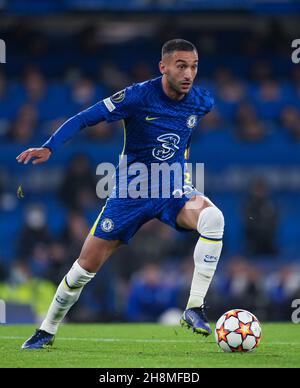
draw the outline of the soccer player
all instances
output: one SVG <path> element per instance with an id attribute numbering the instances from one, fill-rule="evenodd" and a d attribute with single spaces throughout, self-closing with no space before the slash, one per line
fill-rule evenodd
<path id="1" fill-rule="evenodd" d="M 185 162 L 185 153 L 189 145 L 191 134 L 201 118 L 213 108 L 214 100 L 208 91 L 193 84 L 197 73 L 198 54 L 194 44 L 182 39 L 174 39 L 165 43 L 162 48 L 162 56 L 159 66 L 162 76 L 142 83 L 132 85 L 69 119 L 59 128 L 41 148 L 31 148 L 23 152 L 16 158 L 18 162 L 27 164 L 33 157 L 33 164 L 45 163 L 65 142 L 82 129 L 105 120 L 110 122 L 122 119 L 126 130 L 123 154 L 127 156 L 128 166 L 136 161 L 149 166 L 153 163 L 165 162 L 171 164 L 176 162 L 183 166 Z M 222 212 L 206 197 L 195 189 L 194 194 L 177 196 L 150 198 L 125 198 L 115 195 L 108 198 L 84 243 L 79 257 L 59 285 L 46 316 L 39 329 L 22 345 L 22 349 L 38 349 L 52 344 L 59 325 L 79 297 L 84 286 L 92 279 L 103 264 L 122 243 L 127 243 L 142 225 L 151 219 L 156 218 L 179 230 L 195 230 L 199 232 L 199 238 L 194 251 L 194 270 L 189 298 L 181 319 L 181 324 L 190 328 L 195 332 L 207 336 L 212 332 L 206 316 L 204 300 L 216 269 L 221 253 L 224 228 L 224 218 Z M 119 167 L 115 175 L 119 176 Z M 118 186 L 114 192 L 118 195 Z"/>

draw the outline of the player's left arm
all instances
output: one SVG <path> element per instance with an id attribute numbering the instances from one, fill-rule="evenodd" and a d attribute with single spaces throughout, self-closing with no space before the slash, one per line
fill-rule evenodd
<path id="1" fill-rule="evenodd" d="M 33 164 L 37 164 L 42 163 L 48 160 L 53 153 L 55 151 L 66 142 L 72 138 L 75 134 L 84 128 L 88 126 L 94 125 L 100 122 L 105 120 L 104 111 L 99 102 L 91 107 L 79 113 L 72 117 L 60 126 L 48 140 L 39 148 L 30 148 L 24 151 L 16 158 L 18 162 L 26 164 L 33 158 Z"/>
<path id="2" fill-rule="evenodd" d="M 111 122 L 129 117 L 132 113 L 134 107 L 136 107 L 136 92 L 133 85 L 117 93 L 112 96 L 101 101 L 72 117 L 60 126 L 48 140 L 39 148 L 31 148 L 24 151 L 16 158 L 18 162 L 26 164 L 34 157 L 34 164 L 42 163 L 49 159 L 52 154 L 81 130 L 86 127 L 95 125 L 100 122 L 104 121 Z"/>

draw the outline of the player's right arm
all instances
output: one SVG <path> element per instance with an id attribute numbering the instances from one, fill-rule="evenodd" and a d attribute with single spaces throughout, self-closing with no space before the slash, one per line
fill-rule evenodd
<path id="1" fill-rule="evenodd" d="M 34 159 L 32 163 L 37 164 L 47 161 L 53 153 L 69 140 L 77 133 L 84 128 L 88 126 L 92 126 L 102 121 L 112 122 L 129 117 L 136 106 L 137 94 L 135 88 L 135 84 L 117 93 L 112 96 L 101 101 L 72 117 L 60 126 L 52 136 L 39 148 L 31 148 L 24 151 L 16 158 L 19 163 L 27 164 L 32 159 Z"/>

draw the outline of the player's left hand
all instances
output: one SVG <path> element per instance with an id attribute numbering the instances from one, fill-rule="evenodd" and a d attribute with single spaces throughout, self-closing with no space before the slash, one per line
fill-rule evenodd
<path id="1" fill-rule="evenodd" d="M 49 148 L 45 148 L 41 147 L 43 148 L 31 148 L 24 151 L 19 155 L 15 159 L 20 163 L 26 164 L 33 158 L 32 164 L 39 164 L 44 162 L 48 160 L 50 157 L 52 153 Z"/>

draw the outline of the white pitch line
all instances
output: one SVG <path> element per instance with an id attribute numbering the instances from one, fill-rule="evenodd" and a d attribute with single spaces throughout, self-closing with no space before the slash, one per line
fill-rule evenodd
<path id="1" fill-rule="evenodd" d="M 75 341 L 96 342 L 123 342 L 144 343 L 196 343 L 198 339 L 192 340 L 177 340 L 155 339 L 131 339 L 109 338 L 91 338 L 69 337 L 58 337 L 58 340 L 67 341 Z M 17 339 L 24 340 L 26 339 L 26 337 L 16 336 L 0 336 L 0 341 L 1 339 L 6 340 L 13 340 Z"/>
<path id="2" fill-rule="evenodd" d="M 58 340 L 67 341 L 73 341 L 96 342 L 121 342 L 144 343 L 200 343 L 196 337 L 194 340 L 181 339 L 183 340 L 153 339 L 132 339 L 110 338 L 97 338 L 75 337 L 57 337 Z M 272 341 L 267 343 L 267 345 L 285 345 L 300 346 L 299 342 Z M 27 337 L 17 336 L 0 336 L 0 340 L 26 340 Z M 215 341 L 208 340 L 204 343 L 214 343 Z"/>

